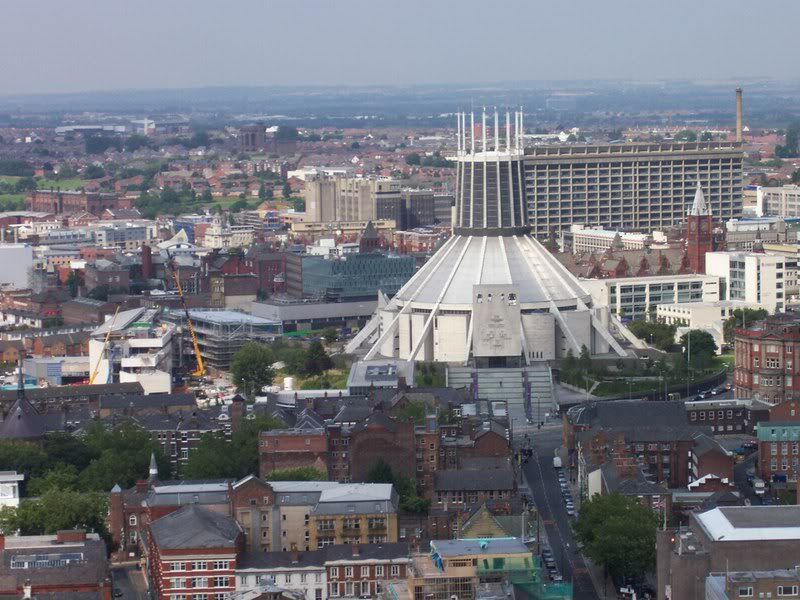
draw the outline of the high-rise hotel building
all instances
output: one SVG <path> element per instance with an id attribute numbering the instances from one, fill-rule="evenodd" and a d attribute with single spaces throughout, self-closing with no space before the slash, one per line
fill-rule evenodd
<path id="1" fill-rule="evenodd" d="M 740 142 L 707 142 L 661 143 L 625 143 L 621 144 L 540 146 L 525 148 L 524 165 L 524 181 L 529 223 L 534 236 L 541 239 L 578 223 L 603 226 L 611 229 L 648 231 L 683 223 L 699 182 L 714 218 L 719 222 L 742 216 L 742 171 L 743 153 Z"/>

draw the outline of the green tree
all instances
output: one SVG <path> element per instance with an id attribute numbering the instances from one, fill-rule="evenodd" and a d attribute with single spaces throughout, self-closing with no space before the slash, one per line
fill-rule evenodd
<path id="1" fill-rule="evenodd" d="M 201 195 L 201 199 L 202 203 L 207 204 L 209 204 L 213 202 L 213 197 L 212 193 L 210 189 L 205 189 Z"/>
<path id="2" fill-rule="evenodd" d="M 674 139 L 677 141 L 683 141 L 692 142 L 697 141 L 697 132 L 690 130 L 682 130 L 676 134 Z"/>
<path id="3" fill-rule="evenodd" d="M 792 184 L 796 185 L 800 185 L 800 169 L 796 169 L 792 174 L 791 179 Z"/>
<path id="4" fill-rule="evenodd" d="M 580 516 L 575 525 L 577 539 L 584 544 L 584 552 L 593 562 L 606 568 L 611 575 L 618 579 L 639 578 L 652 570 L 655 566 L 655 541 L 657 525 L 657 517 L 650 509 L 642 506 L 636 498 L 629 498 L 616 493 L 604 496 L 597 495 L 582 504 Z"/>
<path id="5" fill-rule="evenodd" d="M 735 309 L 730 317 L 724 322 L 723 333 L 725 342 L 729 344 L 733 343 L 733 333 L 735 329 L 749 326 L 758 321 L 766 319 L 768 315 L 768 311 L 764 309 L 757 309 L 745 308 L 743 309 Z"/>
<path id="6" fill-rule="evenodd" d="M 570 347 L 567 351 L 566 355 L 561 364 L 561 370 L 568 373 L 573 372 L 578 368 L 578 363 L 571 348 Z"/>
<path id="7" fill-rule="evenodd" d="M 288 181 L 283 184 L 282 189 L 282 194 L 283 198 L 287 199 L 291 197 L 292 193 L 291 187 Z"/>
<path id="8" fill-rule="evenodd" d="M 775 149 L 775 156 L 781 158 L 792 158 L 797 157 L 800 153 L 800 123 L 796 122 L 792 122 L 787 128 L 783 145 L 777 145 Z"/>
<path id="9" fill-rule="evenodd" d="M 693 329 L 684 334 L 680 339 L 680 345 L 686 349 L 684 360 L 690 361 L 690 367 L 694 369 L 706 369 L 713 363 L 713 359 L 716 354 L 717 346 L 712 335 L 702 330 Z"/>
<path id="10" fill-rule="evenodd" d="M 410 153 L 405 156 L 405 161 L 407 165 L 412 166 L 419 166 L 421 162 L 421 156 L 417 153 Z"/>
<path id="11" fill-rule="evenodd" d="M 327 480 L 327 476 L 325 472 L 316 468 L 307 466 L 308 467 L 298 467 L 272 471 L 264 479 L 268 481 L 323 481 Z"/>
<path id="12" fill-rule="evenodd" d="M 107 496 L 103 493 L 81 493 L 76 491 L 50 488 L 39 499 L 23 499 L 18 508 L 6 507 L 0 511 L 0 528 L 6 536 L 18 530 L 23 535 L 53 534 L 60 530 L 79 528 L 107 535 L 105 520 L 107 513 Z"/>
<path id="13" fill-rule="evenodd" d="M 107 301 L 108 299 L 110 289 L 108 284 L 101 284 L 88 292 L 87 295 L 90 298 L 101 301 Z"/>
<path id="14" fill-rule="evenodd" d="M 583 374 L 587 374 L 591 371 L 592 365 L 592 361 L 590 353 L 585 344 L 581 346 L 580 354 L 578 360 L 578 365 Z"/>
<path id="15" fill-rule="evenodd" d="M 239 391 L 251 400 L 264 386 L 271 384 L 274 378 L 274 372 L 272 365 L 275 361 L 274 356 L 269 346 L 254 342 L 248 342 L 233 357 L 231 364 L 231 371 L 234 383 Z"/>
<path id="16" fill-rule="evenodd" d="M 123 145 L 124 149 L 128 152 L 134 152 L 142 148 L 150 147 L 152 143 L 150 139 L 142 135 L 132 135 L 126 139 Z"/>
<path id="17" fill-rule="evenodd" d="M 258 193 L 258 198 L 261 200 L 265 200 L 267 197 L 266 190 L 266 186 L 264 182 L 263 181 L 260 185 Z"/>
<path id="18" fill-rule="evenodd" d="M 221 434 L 211 433 L 205 434 L 191 453 L 182 473 L 183 478 L 192 479 L 239 478 L 258 472 L 258 436 L 260 432 L 286 427 L 284 423 L 272 417 L 259 416 L 259 417 L 243 419 L 229 441 Z"/>
<path id="19" fill-rule="evenodd" d="M 197 479 L 239 478 L 241 471 L 238 458 L 232 452 L 231 443 L 225 440 L 224 436 L 216 433 L 206 433 L 201 438 L 196 447 L 192 450 L 188 461 L 183 469 L 181 474 L 184 478 L 192 480 Z"/>
<path id="20" fill-rule="evenodd" d="M 366 481 L 370 483 L 394 483 L 394 475 L 391 466 L 380 457 L 378 460 L 374 462 L 367 474 Z"/>
<path id="21" fill-rule="evenodd" d="M 86 179 L 98 179 L 104 177 L 106 174 L 105 169 L 101 166 L 93 164 L 89 164 L 84 170 L 83 174 Z"/>
<path id="22" fill-rule="evenodd" d="M 30 479 L 27 486 L 27 494 L 30 496 L 41 496 L 49 490 L 53 488 L 64 490 L 73 490 L 77 489 L 79 481 L 79 471 L 74 465 L 68 464 L 59 464 L 48 470 L 41 476 L 35 476 Z"/>
<path id="23" fill-rule="evenodd" d="M 66 281 L 66 285 L 70 295 L 70 297 L 74 298 L 77 296 L 79 284 L 77 276 L 75 271 L 70 271 Z"/>
<path id="24" fill-rule="evenodd" d="M 306 374 L 313 375 L 318 375 L 332 368 L 333 364 L 331 359 L 325 350 L 322 344 L 318 339 L 311 343 L 306 355 L 305 365 L 304 370 Z"/>
<path id="25" fill-rule="evenodd" d="M 16 181 L 14 188 L 15 193 L 23 193 L 33 191 L 37 189 L 37 184 L 36 180 L 32 177 L 24 177 Z"/>
<path id="26" fill-rule="evenodd" d="M 80 489 L 85 490 L 109 491 L 116 483 L 124 488 L 129 487 L 148 473 L 151 454 L 155 454 L 161 479 L 166 479 L 170 477 L 171 467 L 169 461 L 164 457 L 158 444 L 153 441 L 149 433 L 132 422 L 128 421 L 110 430 L 101 421 L 90 424 L 86 430 L 85 439 L 88 447 L 97 457 L 80 473 Z"/>
<path id="27" fill-rule="evenodd" d="M 330 344 L 334 343 L 338 338 L 338 334 L 336 328 L 332 327 L 326 327 L 322 332 L 322 337 Z"/>
<path id="28" fill-rule="evenodd" d="M 49 434 L 43 439 L 42 448 L 46 452 L 48 459 L 48 464 L 51 465 L 59 463 L 72 466 L 79 470 L 85 469 L 98 455 L 97 451 L 89 446 L 83 438 L 67 433 L 58 432 Z"/>
<path id="29" fill-rule="evenodd" d="M 40 474 L 46 469 L 48 462 L 48 458 L 47 454 L 40 445 L 22 441 L 12 440 L 2 440 L 0 443 L 0 470 L 5 471 L 16 471 L 21 474 L 25 474 L 26 478 L 30 478 L 32 475 Z"/>
<path id="30" fill-rule="evenodd" d="M 635 336 L 644 341 L 661 350 L 665 351 L 675 344 L 675 338 L 676 326 L 663 323 L 640 320 L 629 322 L 628 328 Z"/>

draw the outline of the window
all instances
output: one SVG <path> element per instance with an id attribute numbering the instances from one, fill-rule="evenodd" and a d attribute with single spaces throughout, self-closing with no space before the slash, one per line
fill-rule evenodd
<path id="1" fill-rule="evenodd" d="M 225 560 L 221 561 L 214 561 L 213 564 L 213 569 L 216 570 L 225 570 L 229 569 L 229 561 Z"/>
<path id="2" fill-rule="evenodd" d="M 400 575 L 400 569 L 399 565 L 392 565 L 391 568 L 391 576 L 396 577 Z"/>
<path id="3" fill-rule="evenodd" d="M 375 576 L 378 577 L 383 577 L 384 575 L 384 566 L 382 565 L 377 565 L 375 568 Z"/>
<path id="4" fill-rule="evenodd" d="M 170 588 L 173 589 L 180 589 L 185 588 L 187 587 L 185 578 L 172 578 Z"/>
<path id="5" fill-rule="evenodd" d="M 185 571 L 186 569 L 186 563 L 184 562 L 172 562 L 170 565 L 170 570 L 173 571 Z"/>
<path id="6" fill-rule="evenodd" d="M 193 579 L 193 587 L 196 588 L 204 588 L 209 587 L 208 584 L 208 578 L 204 577 L 198 577 Z"/>
<path id="7" fill-rule="evenodd" d="M 354 586 L 353 582 L 347 582 L 345 585 L 345 596 L 350 597 L 354 596 Z"/>
<path id="8" fill-rule="evenodd" d="M 192 570 L 207 570 L 207 562 L 205 561 L 194 561 L 192 564 Z"/>
<path id="9" fill-rule="evenodd" d="M 315 591 L 315 600 L 322 600 L 322 589 L 318 588 Z"/>
<path id="10" fill-rule="evenodd" d="M 214 585 L 214 587 L 227 587 L 229 584 L 229 578 L 224 576 L 222 577 L 216 577 L 213 579 Z"/>
<path id="11" fill-rule="evenodd" d="M 339 584 L 337 583 L 334 583 L 330 584 L 330 597 L 339 597 Z"/>
<path id="12" fill-rule="evenodd" d="M 361 584 L 361 589 L 360 594 L 363 596 L 369 596 L 370 594 L 370 583 L 367 581 L 362 581 Z"/>
<path id="13" fill-rule="evenodd" d="M 131 526 L 135 526 L 137 523 L 137 519 L 136 515 L 132 514 L 129 517 L 129 525 Z"/>
<path id="14" fill-rule="evenodd" d="M 353 572 L 354 570 L 352 566 L 346 566 L 345 569 L 345 577 L 348 578 L 352 578 L 353 576 Z"/>
<path id="15" fill-rule="evenodd" d="M 369 566 L 362 566 L 360 572 L 361 577 L 369 577 Z"/>
<path id="16" fill-rule="evenodd" d="M 753 588 L 749 586 L 745 587 L 739 587 L 738 592 L 738 596 L 741 597 L 752 597 L 753 595 Z"/>
<path id="17" fill-rule="evenodd" d="M 798 586 L 796 585 L 787 586 L 787 585 L 777 586 L 777 596 L 798 596 Z"/>
<path id="18" fill-rule="evenodd" d="M 322 581 L 322 577 L 321 573 L 316 573 L 315 576 L 315 583 L 321 583 Z"/>
<path id="19" fill-rule="evenodd" d="M 330 576 L 333 580 L 333 578 L 338 578 L 339 573 L 338 572 L 338 567 L 331 567 L 330 570 Z"/>

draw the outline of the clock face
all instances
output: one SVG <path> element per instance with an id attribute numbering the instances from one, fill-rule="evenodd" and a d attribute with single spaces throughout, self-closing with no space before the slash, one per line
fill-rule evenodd
<path id="1" fill-rule="evenodd" d="M 708 232 L 709 226 L 708 228 L 708 223 L 707 221 L 703 221 L 700 225 L 701 232 L 706 233 Z"/>

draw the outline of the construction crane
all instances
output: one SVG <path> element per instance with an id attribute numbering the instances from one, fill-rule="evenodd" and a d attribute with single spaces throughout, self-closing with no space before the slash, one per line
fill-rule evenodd
<path id="1" fill-rule="evenodd" d="M 173 262 L 173 258 L 168 249 L 166 250 L 167 258 L 167 263 L 171 271 L 185 315 L 193 346 L 193 350 L 196 358 L 196 369 L 191 375 L 198 378 L 205 376 L 206 371 L 194 328 L 188 310 L 177 270 Z"/>
<path id="2" fill-rule="evenodd" d="M 119 311 L 119 307 L 118 305 L 109 324 L 102 348 L 95 365 L 89 380 L 89 384 L 93 385 L 97 376 L 101 362 L 108 349 L 109 342 L 115 321 Z M 109 376 L 111 371 L 111 365 L 109 360 Z"/>

